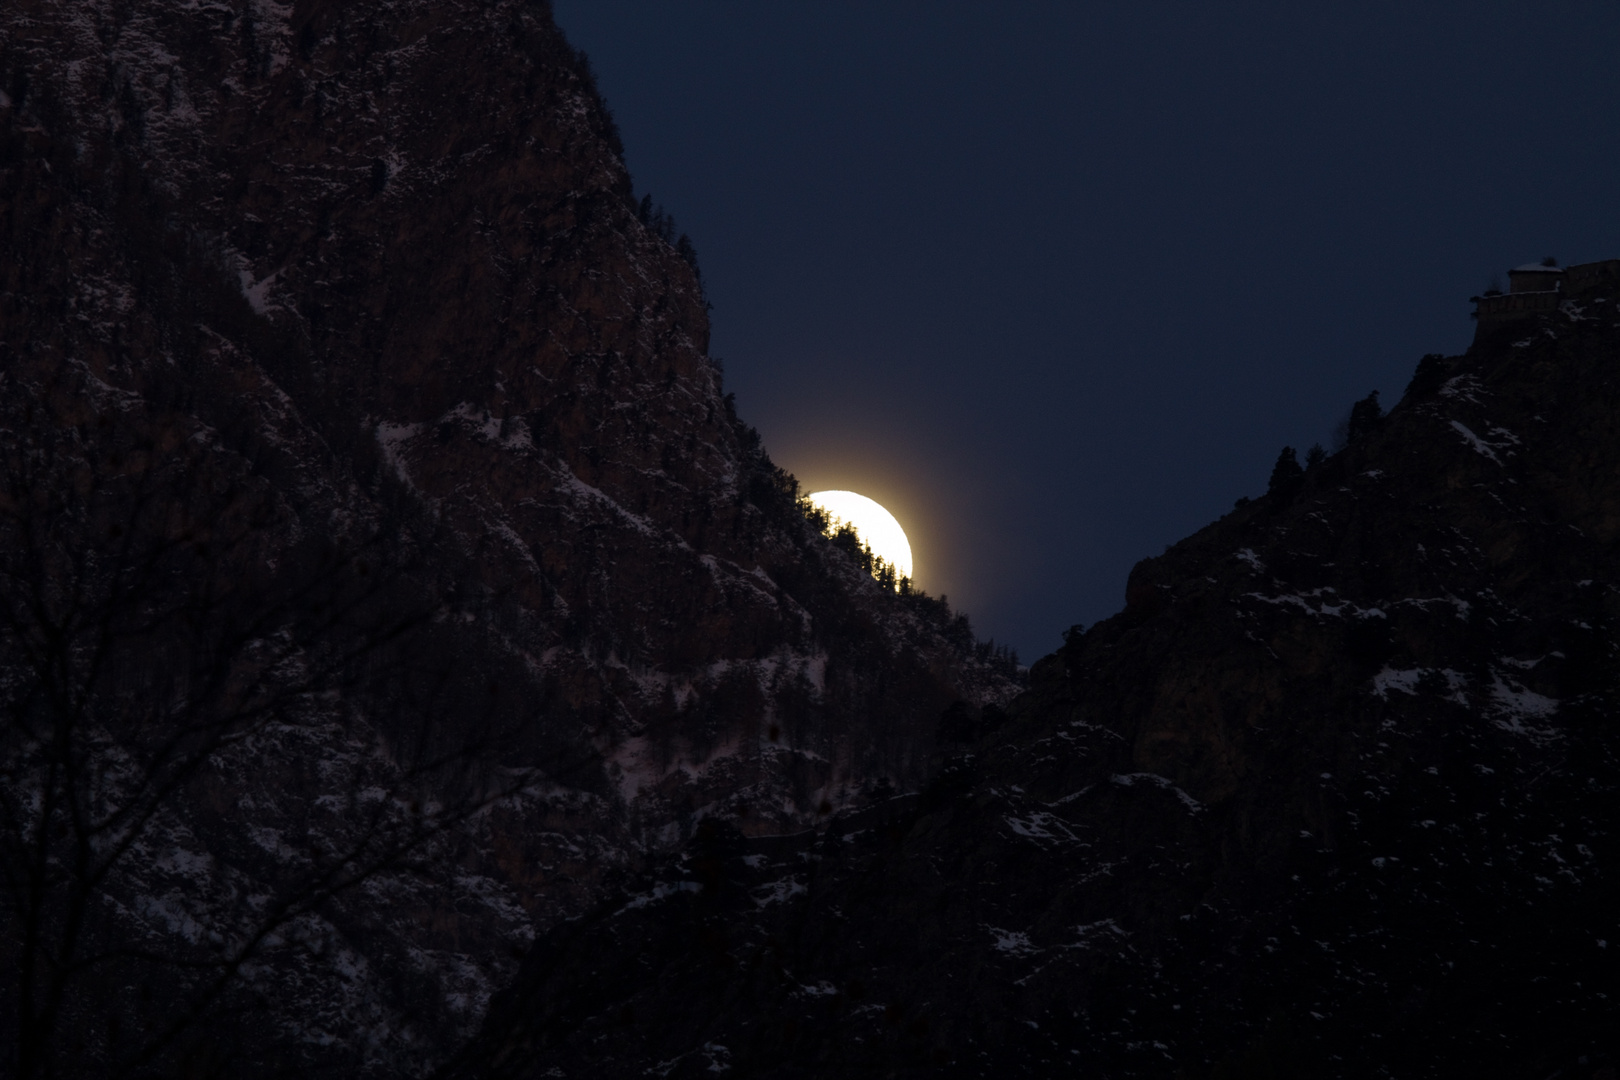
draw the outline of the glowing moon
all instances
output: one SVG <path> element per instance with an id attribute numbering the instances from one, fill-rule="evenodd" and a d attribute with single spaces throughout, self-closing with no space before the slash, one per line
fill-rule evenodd
<path id="1" fill-rule="evenodd" d="M 809 502 L 829 514 L 835 531 L 842 523 L 850 525 L 862 541 L 877 556 L 894 567 L 897 577 L 911 577 L 913 573 L 912 553 L 905 532 L 891 513 L 874 500 L 850 491 L 833 490 L 814 493 L 807 496 Z"/>

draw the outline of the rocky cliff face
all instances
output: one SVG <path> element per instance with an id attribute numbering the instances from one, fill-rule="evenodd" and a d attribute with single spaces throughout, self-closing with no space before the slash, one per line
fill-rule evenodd
<path id="1" fill-rule="evenodd" d="M 798 837 L 753 841 L 714 824 L 679 861 L 615 904 L 543 938 L 465 1067 L 466 1076 L 931 1075 L 1613 1077 L 1620 1026 L 1620 898 L 1616 838 L 1620 809 L 1620 296 L 1600 290 L 1568 298 L 1559 313 L 1485 333 L 1465 357 L 1427 359 L 1400 405 L 1372 430 L 1283 490 L 1244 506 L 1132 572 L 1126 609 L 1037 663 L 1007 722 L 958 754 L 926 790 Z"/>
<path id="2" fill-rule="evenodd" d="M 110 954 L 84 979 L 33 967 L 6 995 L 18 1038 L 57 1024 L 62 1068 L 129 1056 L 339 1072 L 420 1073 L 473 1026 L 532 935 L 588 908 L 648 856 L 681 844 L 705 815 L 723 812 L 750 833 L 791 830 L 922 780 L 943 708 L 1005 700 L 1014 684 L 938 602 L 886 592 L 798 512 L 795 490 L 722 395 L 700 286 L 690 265 L 638 219 L 610 117 L 543 4 L 521 0 L 127 3 L 116 0 L 17 0 L 0 11 L 0 413 L 6 453 L 4 673 L 13 888 L 7 956 Z"/>

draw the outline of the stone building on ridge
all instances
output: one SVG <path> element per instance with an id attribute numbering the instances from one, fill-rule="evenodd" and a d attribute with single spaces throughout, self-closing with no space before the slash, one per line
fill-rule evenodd
<path id="1" fill-rule="evenodd" d="M 1538 264 L 1526 264 L 1508 271 L 1509 290 L 1506 294 L 1493 290 L 1470 299 L 1477 305 L 1474 314 L 1481 330 L 1555 311 L 1570 297 L 1606 288 L 1620 292 L 1620 258 L 1560 268 L 1550 259 Z"/>

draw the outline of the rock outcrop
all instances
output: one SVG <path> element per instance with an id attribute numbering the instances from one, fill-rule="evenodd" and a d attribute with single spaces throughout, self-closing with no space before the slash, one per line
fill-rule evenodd
<path id="1" fill-rule="evenodd" d="M 748 833 L 783 833 L 922 782 L 943 708 L 1005 701 L 1015 678 L 937 601 L 887 592 L 799 512 L 796 489 L 738 417 L 707 352 L 707 306 L 690 263 L 639 219 L 610 116 L 544 4 L 523 0 L 225 0 L 178 5 L 107 0 L 16 0 L 0 10 L 0 419 L 5 460 L 5 750 L 13 875 L 5 959 L 40 963 L 4 991 L 11 1034 L 70 1073 L 136 1057 L 155 1069 L 180 1057 L 233 1071 L 413 1075 L 430 1068 L 475 1025 L 530 939 L 612 894 L 618 878 L 683 843 L 706 816 L 722 812 Z"/>
<path id="2" fill-rule="evenodd" d="M 1554 314 L 1482 334 L 1466 356 L 1426 358 L 1401 404 L 1338 453 L 1133 570 L 1126 608 L 1038 662 L 1003 724 L 954 757 L 926 790 L 798 836 L 754 841 L 716 823 L 677 861 L 615 903 L 542 939 L 463 1066 L 466 1077 L 767 1075 L 1613 1077 L 1620 1024 L 1620 408 L 1620 293 L 1599 289 L 1568 297 Z"/>

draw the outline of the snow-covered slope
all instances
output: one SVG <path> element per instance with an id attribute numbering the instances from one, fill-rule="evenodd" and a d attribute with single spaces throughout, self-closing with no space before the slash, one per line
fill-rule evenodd
<path id="1" fill-rule="evenodd" d="M 123 773 L 85 796 L 105 809 L 140 797 L 153 746 L 131 744 L 102 705 L 121 700 L 160 729 L 200 678 L 275 654 L 276 714 L 222 739 L 163 801 L 93 893 L 95 947 L 127 942 L 207 968 L 251 945 L 232 982 L 251 1012 L 207 1025 L 205 1057 L 341 1071 L 421 1072 L 474 1025 L 531 935 L 593 904 L 619 875 L 685 840 L 702 817 L 723 810 L 753 833 L 790 830 L 924 777 L 943 708 L 1008 698 L 1014 684 L 937 602 L 887 593 L 799 513 L 795 490 L 736 416 L 707 355 L 707 305 L 690 265 L 638 217 L 610 118 L 544 5 L 522 0 L 364 0 L 357 2 L 18 0 L 0 9 L 0 425 L 5 428 L 12 625 L 3 658 L 14 703 L 38 691 L 19 644 L 77 588 L 110 612 L 136 564 L 163 567 L 138 603 L 171 604 L 161 628 L 120 639 L 117 670 L 98 668 L 83 719 L 97 752 L 130 754 Z M 125 957 L 62 1007 L 79 1019 L 124 1013 L 129 1023 L 67 1049 L 115 1056 L 173 1020 L 193 973 L 154 990 L 152 969 Z M 341 863 L 359 877 L 254 941 L 276 899 Z M 10 747 L 19 806 L 44 782 L 41 745 Z M 24 583 L 60 573 L 71 587 L 32 609 Z M 281 628 L 223 649 L 259 613 Z"/>
<path id="2" fill-rule="evenodd" d="M 1568 297 L 1560 313 L 1482 333 L 1466 357 L 1426 358 L 1401 404 L 1377 426 L 1282 490 L 1246 504 L 1132 572 L 1125 609 L 1036 663 L 1008 721 L 953 758 L 926 790 L 789 839 L 753 840 L 717 825 L 630 895 L 542 938 L 461 1074 L 470 1077 L 930 1076 L 1287 1077 L 1612 1077 L 1620 1058 L 1620 331 L 1620 296 L 1610 285 Z"/>

